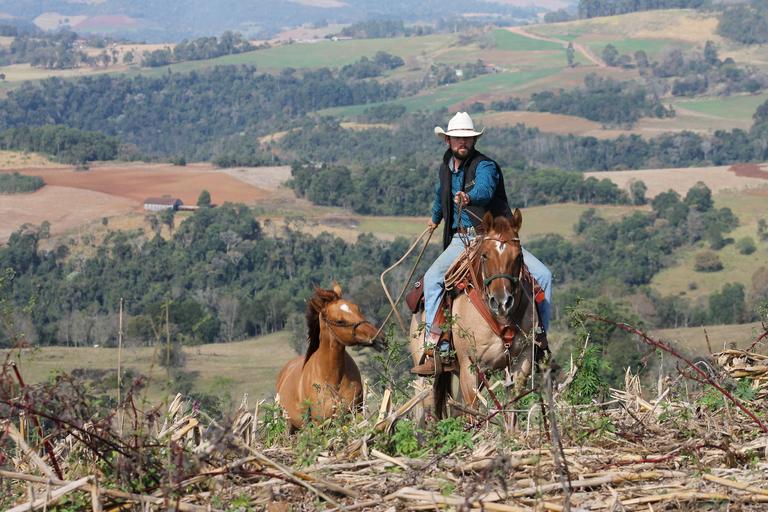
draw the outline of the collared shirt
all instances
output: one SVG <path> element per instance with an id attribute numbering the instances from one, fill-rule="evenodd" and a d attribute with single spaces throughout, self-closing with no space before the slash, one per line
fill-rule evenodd
<path id="1" fill-rule="evenodd" d="M 493 196 L 499 179 L 499 175 L 493 161 L 485 160 L 479 163 L 475 172 L 475 185 L 468 193 L 471 205 L 484 206 L 489 203 Z M 449 169 L 451 169 L 451 201 L 461 189 L 464 179 L 464 171 L 463 166 L 467 161 L 462 162 L 462 166 L 456 169 L 455 161 L 452 156 L 448 163 Z M 442 220 L 441 195 L 441 186 L 438 180 L 432 208 L 432 222 L 437 224 Z M 466 210 L 462 210 L 461 227 L 469 227 L 473 225 Z M 454 207 L 452 229 L 458 229 L 458 208 Z"/>

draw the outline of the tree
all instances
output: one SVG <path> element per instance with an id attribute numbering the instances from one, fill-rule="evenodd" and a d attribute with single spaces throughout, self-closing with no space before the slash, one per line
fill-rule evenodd
<path id="1" fill-rule="evenodd" d="M 718 56 L 717 49 L 713 41 L 707 40 L 705 44 L 704 51 L 704 59 L 706 63 L 710 66 L 717 66 L 720 62 Z"/>
<path id="2" fill-rule="evenodd" d="M 754 253 L 757 249 L 753 238 L 749 237 L 743 237 L 736 242 L 736 247 L 741 254 L 748 255 Z"/>
<path id="3" fill-rule="evenodd" d="M 759 305 L 768 302 L 768 267 L 762 266 L 757 269 L 753 274 L 751 278 L 751 283 L 750 296 L 751 302 L 755 305 Z"/>
<path id="4" fill-rule="evenodd" d="M 163 210 L 159 213 L 160 222 L 168 226 L 171 235 L 175 226 L 175 215 L 176 211 L 172 208 L 168 208 Z"/>
<path id="5" fill-rule="evenodd" d="M 729 324 L 742 322 L 747 319 L 744 288 L 742 284 L 738 283 L 728 283 L 723 286 L 722 291 L 713 293 L 709 298 L 709 307 L 710 321 L 714 323 Z"/>
<path id="6" fill-rule="evenodd" d="M 642 205 L 646 204 L 647 200 L 645 195 L 647 191 L 647 187 L 643 181 L 639 180 L 632 180 L 629 186 L 631 200 L 634 205 Z"/>
<path id="7" fill-rule="evenodd" d="M 574 67 L 575 65 L 575 50 L 571 41 L 569 43 L 566 50 L 566 56 L 569 68 L 570 67 Z"/>
<path id="8" fill-rule="evenodd" d="M 640 74 L 643 75 L 645 74 L 650 65 L 649 60 L 645 51 L 643 50 L 637 50 L 634 55 L 636 65 Z"/>
<path id="9" fill-rule="evenodd" d="M 123 63 L 129 65 L 133 64 L 135 57 L 134 52 L 129 50 L 129 51 L 124 54 L 123 59 Z"/>
<path id="10" fill-rule="evenodd" d="M 210 207 L 212 203 L 211 201 L 211 197 L 210 193 L 206 190 L 203 190 L 200 194 L 197 200 L 197 206 L 200 207 Z"/>
<path id="11" fill-rule="evenodd" d="M 606 65 L 611 66 L 616 66 L 618 63 L 619 53 L 615 46 L 609 44 L 605 46 L 602 52 L 602 58 Z"/>
<path id="12" fill-rule="evenodd" d="M 705 212 L 711 210 L 714 204 L 711 191 L 703 182 L 699 181 L 694 186 L 690 188 L 684 200 L 685 204 L 694 209 L 701 212 Z"/>
<path id="13" fill-rule="evenodd" d="M 695 257 L 694 270 L 701 272 L 716 272 L 722 270 L 723 266 L 718 255 L 712 251 L 703 251 L 696 254 Z"/>

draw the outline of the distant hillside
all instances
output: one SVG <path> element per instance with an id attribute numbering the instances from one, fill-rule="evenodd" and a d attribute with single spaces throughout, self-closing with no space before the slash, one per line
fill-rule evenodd
<path id="1" fill-rule="evenodd" d="M 251 37 L 267 37 L 287 28 L 308 24 L 349 23 L 374 18 L 401 19 L 405 21 L 431 22 L 440 19 L 472 14 L 472 19 L 491 19 L 508 22 L 535 18 L 536 13 L 545 9 L 534 7 L 520 7 L 512 4 L 523 2 L 487 2 L 479 0 L 446 0 L 442 1 L 396 0 L 384 3 L 372 0 L 256 0 L 249 2 L 233 0 L 171 0 L 160 2 L 145 0 L 129 2 L 110 0 L 95 2 L 68 0 L 26 1 L 0 0 L 0 11 L 24 20 L 35 20 L 47 29 L 67 24 L 76 31 L 118 34 L 153 41 L 176 41 L 190 37 L 220 33 L 225 30 L 237 30 Z M 539 4 L 552 5 L 553 1 L 544 1 Z M 414 19 L 414 12 L 419 12 L 419 19 Z"/>

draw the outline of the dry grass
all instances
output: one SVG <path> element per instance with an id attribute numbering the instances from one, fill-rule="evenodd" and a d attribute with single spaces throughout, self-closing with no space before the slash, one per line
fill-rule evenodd
<path id="1" fill-rule="evenodd" d="M 746 350 L 763 331 L 762 325 L 759 321 L 754 323 L 727 325 L 712 325 L 697 327 L 688 327 L 660 329 L 653 332 L 653 336 L 663 339 L 679 347 L 688 353 L 703 356 L 726 349 L 735 348 Z M 707 337 L 711 340 L 707 344 Z"/>
<path id="2" fill-rule="evenodd" d="M 717 167 L 679 168 L 624 171 L 590 172 L 584 173 L 585 177 L 606 178 L 617 184 L 621 188 L 628 189 L 629 183 L 634 180 L 642 180 L 648 188 L 646 196 L 651 198 L 662 192 L 672 189 L 684 196 L 693 185 L 700 181 L 706 184 L 714 193 L 729 190 L 742 190 L 752 188 L 760 188 L 768 186 L 768 181 L 763 179 L 737 176 L 729 170 L 731 166 L 721 166 Z"/>
<path id="3" fill-rule="evenodd" d="M 51 233 L 55 235 L 62 234 L 106 216 L 122 215 L 136 209 L 135 201 L 95 191 L 61 186 L 46 186 L 34 193 L 26 194 L 3 195 L 0 201 L 0 218 L 4 219 L 0 225 L 0 243 L 4 243 L 13 232 L 24 224 L 38 225 L 45 221 L 51 222 Z"/>
<path id="4" fill-rule="evenodd" d="M 618 38 L 649 39 L 663 39 L 683 41 L 702 44 L 707 40 L 712 40 L 719 44 L 722 40 L 716 33 L 718 19 L 714 14 L 697 12 L 693 10 L 677 9 L 638 12 L 618 16 L 600 17 L 562 23 L 525 27 L 533 33 L 556 37 L 571 34 L 579 34 L 576 40 L 589 39 Z"/>
<path id="5" fill-rule="evenodd" d="M 716 208 L 729 207 L 739 219 L 740 225 L 733 231 L 725 235 L 736 240 L 745 237 L 751 237 L 756 243 L 758 251 L 749 255 L 741 254 L 732 243 L 717 251 L 724 268 L 716 273 L 702 273 L 694 270 L 695 254 L 706 248 L 703 243 L 693 248 L 678 252 L 676 264 L 664 269 L 655 275 L 651 283 L 652 288 L 663 295 L 679 295 L 694 301 L 699 301 L 707 308 L 707 299 L 713 292 L 720 292 L 725 283 L 739 283 L 743 285 L 748 299 L 751 288 L 752 275 L 760 266 L 768 266 L 768 243 L 759 241 L 757 235 L 757 223 L 759 219 L 767 217 L 765 207 L 766 196 L 758 193 L 763 192 L 768 193 L 768 189 L 762 188 L 738 192 L 732 190 L 720 192 L 714 196 Z"/>
<path id="6" fill-rule="evenodd" d="M 61 167 L 61 164 L 54 162 L 42 155 L 35 153 L 22 152 L 14 151 L 0 150 L 0 169 L 41 168 Z"/>
<path id="7" fill-rule="evenodd" d="M 28 410 L 22 419 L 17 413 L 3 425 L 4 441 L 14 455 L 2 471 L 7 494 L 1 503 L 26 509 L 38 497 L 38 508 L 50 507 L 61 494 L 66 499 L 79 492 L 83 509 L 97 503 L 99 510 L 143 502 L 142 510 L 178 509 L 195 511 L 230 510 L 247 507 L 269 510 L 314 509 L 387 511 L 392 510 L 482 509 L 507 512 L 581 510 L 764 510 L 768 495 L 764 489 L 768 430 L 765 424 L 766 355 L 731 350 L 708 360 L 711 376 L 704 372 L 693 377 L 677 370 L 661 375 L 651 389 L 644 389 L 638 377 L 627 371 L 623 386 L 611 390 L 603 404 L 574 405 L 565 399 L 574 382 L 572 373 L 543 381 L 540 399 L 523 404 L 497 379 L 471 409 L 449 401 L 457 417 L 421 428 L 408 421 L 409 411 L 431 392 L 419 386 L 393 401 L 390 388 L 381 394 L 369 386 L 361 413 L 331 420 L 287 436 L 283 421 L 271 405 L 244 400 L 233 416 L 213 419 L 181 395 L 145 414 L 128 406 L 102 411 L 107 417 L 94 416 L 89 423 L 48 422 L 46 434 L 52 446 L 47 455 L 40 446 L 30 446 L 22 432 L 39 404 L 22 393 L 1 397 Z M 715 386 L 744 373 L 745 364 L 751 365 L 735 398 Z M 80 404 L 65 383 L 46 391 L 66 404 Z M 121 416 L 130 427 L 124 435 L 115 418 Z M 49 465 L 52 459 L 62 470 L 60 480 Z M 2 390 L 15 389 L 5 381 Z M 130 467 L 130 480 L 122 475 Z M 139 486 L 134 477 L 144 477 Z"/>
<path id="8" fill-rule="evenodd" d="M 211 344 L 182 348 L 187 360 L 182 370 L 195 372 L 193 391 L 238 399 L 246 393 L 255 400 L 273 396 L 276 376 L 283 364 L 296 355 L 291 346 L 288 332 L 282 332 L 239 342 Z M 117 348 L 95 347 L 65 347 L 61 346 L 18 350 L 0 350 L 0 359 L 4 360 L 9 354 L 18 365 L 27 383 L 34 384 L 47 381 L 59 372 L 71 373 L 74 369 L 108 370 L 116 372 L 118 356 Z M 175 391 L 168 389 L 166 370 L 155 363 L 157 350 L 153 347 L 129 347 L 122 350 L 122 367 L 149 377 L 149 396 L 155 401 Z"/>

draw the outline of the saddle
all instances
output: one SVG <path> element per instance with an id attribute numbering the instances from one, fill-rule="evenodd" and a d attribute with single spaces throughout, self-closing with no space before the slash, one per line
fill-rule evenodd
<path id="1" fill-rule="evenodd" d="M 493 329 L 498 326 L 495 320 L 489 316 L 491 312 L 480 304 L 481 300 L 476 290 L 470 286 L 470 281 L 468 268 L 470 263 L 466 255 L 461 255 L 446 273 L 446 292 L 443 297 L 434 320 L 433 324 L 440 326 L 445 324 L 445 310 L 450 311 L 454 299 L 462 292 L 468 293 L 470 300 Z M 412 314 L 419 314 L 424 308 L 424 276 L 412 285 L 411 289 L 406 295 L 406 303 Z M 545 299 L 544 291 L 529 271 L 527 266 L 523 265 L 521 280 L 528 283 L 532 283 L 532 293 L 536 310 Z M 535 334 L 537 352 L 536 361 L 546 355 L 549 350 L 545 332 L 539 328 Z M 441 335 L 441 340 L 447 340 L 450 345 L 450 350 L 453 350 L 452 330 L 449 329 Z M 507 345 L 514 336 L 514 332 L 497 333 Z"/>

